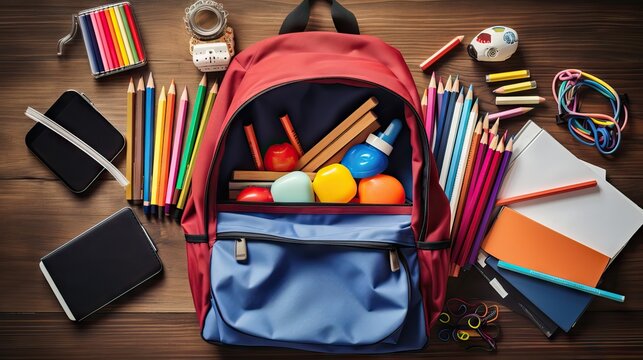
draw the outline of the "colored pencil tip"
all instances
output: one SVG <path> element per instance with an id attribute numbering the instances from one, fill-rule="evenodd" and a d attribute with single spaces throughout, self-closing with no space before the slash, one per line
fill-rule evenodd
<path id="1" fill-rule="evenodd" d="M 539 103 L 542 103 L 546 101 L 547 100 L 543 97 L 539 97 Z"/>
<path id="2" fill-rule="evenodd" d="M 456 37 L 459 41 L 462 41 L 464 39 L 464 35 L 461 35 Z"/>
<path id="3" fill-rule="evenodd" d="M 135 91 L 134 83 L 132 78 L 130 78 L 130 81 L 128 85 L 128 93 L 134 93 Z"/>
<path id="4" fill-rule="evenodd" d="M 155 86 L 154 83 L 153 76 L 151 72 L 150 73 L 148 78 L 147 87 L 149 88 L 153 88 Z"/>
<path id="5" fill-rule="evenodd" d="M 216 81 L 212 86 L 210 90 L 211 95 L 212 94 L 216 94 L 218 90 L 218 87 Z"/>
<path id="6" fill-rule="evenodd" d="M 181 100 L 187 100 L 188 98 L 188 91 L 187 86 L 184 86 L 184 88 L 181 96 Z"/>
<path id="7" fill-rule="evenodd" d="M 201 85 L 204 86 L 207 84 L 207 79 L 206 74 L 204 74 L 199 84 L 201 87 Z"/>
<path id="8" fill-rule="evenodd" d="M 168 94 L 175 94 L 176 92 L 175 84 L 174 80 L 172 80 L 170 86 L 168 90 Z"/>
<path id="9" fill-rule="evenodd" d="M 431 77 L 429 85 L 429 88 L 434 88 L 436 87 L 435 72 L 434 72 Z"/>
<path id="10" fill-rule="evenodd" d="M 138 83 L 137 90 L 143 90 L 145 89 L 144 78 L 141 76 L 139 79 Z"/>

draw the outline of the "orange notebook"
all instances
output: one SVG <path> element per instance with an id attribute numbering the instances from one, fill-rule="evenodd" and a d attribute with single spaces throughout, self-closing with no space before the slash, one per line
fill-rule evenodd
<path id="1" fill-rule="evenodd" d="M 485 239 L 482 245 L 483 250 L 493 256 L 504 261 L 548 274 L 594 287 L 596 286 L 609 261 L 608 257 L 553 230 L 524 216 L 508 207 L 503 207 L 500 212 L 494 224 Z"/>

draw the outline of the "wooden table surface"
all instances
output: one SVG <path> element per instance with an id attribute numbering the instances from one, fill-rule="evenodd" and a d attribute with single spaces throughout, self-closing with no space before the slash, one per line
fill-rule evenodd
<path id="1" fill-rule="evenodd" d="M 111 178 L 103 175 L 87 196 L 77 196 L 68 191 L 26 148 L 23 138 L 33 123 L 23 115 L 28 105 L 44 112 L 65 89 L 82 90 L 121 132 L 125 132 L 125 93 L 129 77 L 153 73 L 158 87 L 174 78 L 179 86 L 194 89 L 201 75 L 190 62 L 182 15 L 191 0 L 159 1 L 132 1 L 150 62 L 147 67 L 99 80 L 92 79 L 80 34 L 61 59 L 55 55 L 56 41 L 69 31 L 71 14 L 105 1 L 87 0 L 3 0 L 0 9 L 0 104 L 4 118 L 0 135 L 0 232 L 0 357 L 23 358 L 59 357 L 72 358 L 128 358 L 143 357 L 184 358 L 190 356 L 243 358 L 247 356 L 293 358 L 317 356 L 299 351 L 218 347 L 205 343 L 200 337 L 187 280 L 184 238 L 179 225 L 170 220 L 146 219 L 138 206 L 135 211 L 156 243 L 165 267 L 163 274 L 79 325 L 68 321 L 38 268 L 39 258 L 125 205 L 122 188 Z M 491 89 L 484 81 L 484 73 L 528 68 L 539 85 L 538 94 L 549 99 L 530 116 L 577 156 L 606 169 L 609 181 L 640 206 L 643 202 L 643 126 L 637 123 L 643 116 L 643 20 L 643 7 L 630 1 L 549 1 L 413 1 L 347 0 L 342 2 L 357 15 L 363 33 L 378 36 L 401 50 L 421 91 L 430 78 L 419 70 L 418 64 L 454 36 L 464 34 L 466 43 L 479 31 L 491 25 L 507 25 L 519 31 L 520 43 L 519 52 L 506 62 L 495 64 L 474 63 L 461 46 L 433 66 L 440 75 L 458 74 L 465 84 L 474 83 L 483 111 L 495 111 Z M 395 355 L 406 358 L 439 356 L 515 358 L 521 356 L 592 358 L 643 356 L 643 244 L 640 230 L 606 272 L 603 288 L 627 295 L 625 304 L 597 298 L 569 334 L 559 333 L 549 341 L 527 320 L 503 308 L 500 318 L 503 333 L 496 354 L 464 352 L 458 345 L 433 340 L 425 351 Z M 631 101 L 630 119 L 621 152 L 613 158 L 603 158 L 594 149 L 579 145 L 566 130 L 555 126 L 556 107 L 551 96 L 550 83 L 555 73 L 564 68 L 579 68 L 605 79 L 621 93 L 628 93 Z M 223 0 L 236 34 L 238 51 L 277 33 L 282 20 L 298 0 Z M 449 281 L 449 295 L 497 301 L 497 296 L 475 271 Z M 332 31 L 326 4 L 317 4 L 309 27 Z M 527 116 L 507 122 L 505 127 L 514 132 L 524 124 Z M 116 164 L 124 171 L 124 151 Z M 597 105 L 596 110 L 606 110 L 605 105 Z"/>

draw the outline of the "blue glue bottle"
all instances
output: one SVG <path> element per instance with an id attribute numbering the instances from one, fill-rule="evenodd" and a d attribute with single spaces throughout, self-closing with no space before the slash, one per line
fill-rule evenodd
<path id="1" fill-rule="evenodd" d="M 356 145 L 350 148 L 341 160 L 341 164 L 347 167 L 350 171 L 352 176 L 357 179 L 366 178 L 382 173 L 388 166 L 388 157 L 393 150 L 393 145 L 402 128 L 402 122 L 398 119 L 393 119 L 384 132 L 369 135 L 365 143 Z"/>

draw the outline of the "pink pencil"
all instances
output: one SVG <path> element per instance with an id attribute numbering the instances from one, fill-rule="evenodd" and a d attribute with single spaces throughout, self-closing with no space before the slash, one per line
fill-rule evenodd
<path id="1" fill-rule="evenodd" d="M 432 75 L 428 88 L 427 101 L 427 107 L 425 120 L 426 120 L 425 126 L 427 134 L 427 138 L 429 142 L 429 148 L 432 140 L 433 135 L 434 123 L 435 119 L 436 97 L 436 90 L 435 71 Z"/>
<path id="2" fill-rule="evenodd" d="M 103 48 L 105 52 L 105 56 L 109 65 L 108 69 L 111 70 L 116 67 L 113 62 L 112 58 L 111 49 L 107 40 L 106 35 L 104 31 L 104 27 L 102 17 L 100 16 L 100 12 L 96 12 L 92 14 L 94 14 L 94 18 L 96 21 L 100 37 L 103 44 Z"/>
<path id="3" fill-rule="evenodd" d="M 465 35 L 461 35 L 454 38 L 423 62 L 420 64 L 420 68 L 424 71 L 443 56 L 457 46 L 463 39 Z"/>
<path id="4" fill-rule="evenodd" d="M 169 216 L 171 209 L 171 205 L 173 198 L 178 170 L 183 138 L 185 121 L 187 117 L 188 105 L 188 94 L 187 87 L 184 88 L 180 101 L 178 116 L 176 122 L 173 140 L 172 154 L 171 159 L 165 201 L 165 214 Z"/>
<path id="5" fill-rule="evenodd" d="M 105 38 L 108 49 L 114 69 L 120 67 L 117 56 L 115 52 L 115 49 L 111 34 L 105 13 L 105 12 L 101 10 L 96 14 L 100 20 L 102 26 L 103 34 L 104 38 Z"/>
<path id="6" fill-rule="evenodd" d="M 519 107 L 511 109 L 491 114 L 488 115 L 492 119 L 498 118 L 502 120 L 505 119 L 516 117 L 524 114 L 534 109 L 534 107 Z"/>
<path id="7" fill-rule="evenodd" d="M 97 39 L 97 44 L 99 48 L 100 55 L 104 70 L 107 71 L 111 69 L 110 63 L 108 61 L 108 57 L 105 51 L 104 46 L 104 40 L 102 37 L 96 17 L 96 13 L 89 13 L 89 14 L 94 32 Z"/>
<path id="8" fill-rule="evenodd" d="M 481 188 L 479 198 L 476 204 L 474 213 L 463 244 L 463 250 L 459 255 L 457 262 L 458 266 L 464 266 L 468 259 L 471 248 L 486 206 L 488 198 L 493 186 L 504 149 L 504 144 L 502 140 L 500 140 L 496 150 L 493 153 L 493 158 L 488 170 L 484 176 L 484 183 Z"/>

